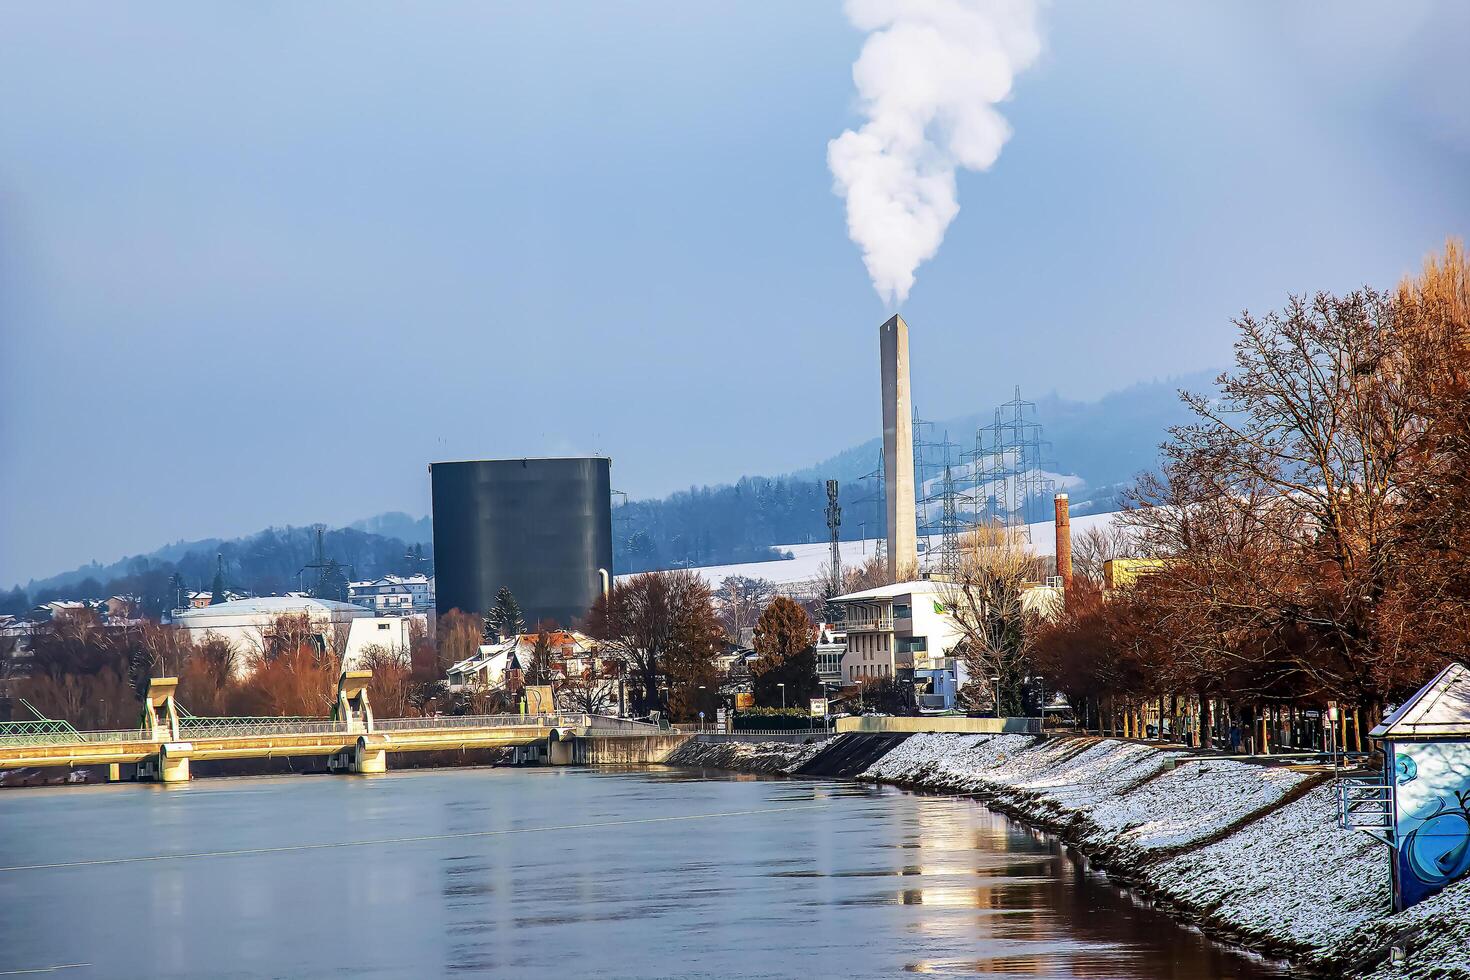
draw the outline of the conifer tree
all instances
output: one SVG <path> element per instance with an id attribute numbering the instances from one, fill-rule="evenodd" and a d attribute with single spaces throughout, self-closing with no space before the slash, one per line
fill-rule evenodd
<path id="1" fill-rule="evenodd" d="M 495 602 L 489 613 L 485 615 L 483 636 L 486 642 L 502 641 L 525 631 L 521 609 L 508 587 L 502 586 L 497 593 Z"/>
<path id="2" fill-rule="evenodd" d="M 224 576 L 224 567 L 222 553 L 217 558 L 217 566 L 212 585 L 212 592 L 210 605 L 220 604 L 227 601 Z"/>

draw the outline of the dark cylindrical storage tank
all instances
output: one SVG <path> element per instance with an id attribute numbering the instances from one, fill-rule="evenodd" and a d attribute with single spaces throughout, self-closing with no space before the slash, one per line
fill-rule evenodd
<path id="1" fill-rule="evenodd" d="M 610 493 L 610 460 L 603 457 L 462 461 L 430 464 L 437 611 L 441 615 L 454 608 L 483 615 L 492 608 L 498 589 L 507 586 L 520 605 L 528 630 L 547 618 L 567 627 L 580 623 L 601 589 L 599 569 L 612 570 L 612 539 Z"/>

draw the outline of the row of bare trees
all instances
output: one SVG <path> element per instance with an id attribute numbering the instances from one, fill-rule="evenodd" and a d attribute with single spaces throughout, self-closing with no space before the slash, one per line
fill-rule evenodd
<path id="1" fill-rule="evenodd" d="M 1104 549 L 1152 560 L 1137 585 L 1102 595 L 1095 567 L 1079 567 L 1065 615 L 1036 631 L 1037 666 L 1091 718 L 1133 717 L 1141 703 L 1159 704 L 1161 716 L 1189 713 L 1199 730 L 1292 731 L 1300 713 L 1340 702 L 1354 744 L 1390 703 L 1403 699 L 1451 658 L 1463 658 L 1470 622 L 1470 553 L 1464 524 L 1470 497 L 1470 269 L 1459 245 L 1453 243 L 1398 289 L 1292 299 L 1279 313 L 1239 317 L 1234 369 L 1220 375 L 1214 395 L 1185 394 L 1195 420 L 1171 430 L 1161 472 L 1140 478 L 1122 523 L 1125 540 Z"/>
<path id="2" fill-rule="evenodd" d="M 325 716 L 332 708 L 346 641 L 346 629 L 324 629 L 304 615 L 279 616 L 263 633 L 260 645 L 244 651 L 224 638 L 207 634 L 197 643 L 177 629 L 149 621 L 120 627 L 103 624 L 94 613 L 85 610 L 58 616 L 33 636 L 25 663 L 25 675 L 12 678 L 7 685 L 16 702 L 11 715 L 26 716 L 17 706 L 21 698 L 47 717 L 62 718 L 83 729 L 127 729 L 139 723 L 143 695 L 152 676 L 178 677 L 178 701 L 194 714 L 205 716 Z M 372 646 L 361 653 L 361 665 L 374 671 L 372 698 L 378 712 L 386 716 L 409 716 L 436 710 L 455 710 L 444 687 L 441 657 L 422 629 L 415 627 L 408 651 Z"/>

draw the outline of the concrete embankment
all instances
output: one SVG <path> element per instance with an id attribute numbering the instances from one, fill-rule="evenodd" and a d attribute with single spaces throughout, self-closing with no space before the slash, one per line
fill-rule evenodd
<path id="1" fill-rule="evenodd" d="M 797 775 L 833 778 L 854 777 L 864 772 L 910 736 L 906 734 L 847 734 L 839 736 L 823 746 L 821 750 L 792 770 L 792 774 Z"/>
<path id="2" fill-rule="evenodd" d="M 1367 836 L 1338 828 L 1333 787 L 1325 775 L 1111 739 L 1017 735 L 915 734 L 884 749 L 858 778 L 922 790 L 970 795 L 996 809 L 1060 836 L 1117 879 L 1141 891 L 1162 908 L 1217 935 L 1277 957 L 1289 958 L 1300 972 L 1349 977 L 1470 978 L 1470 881 L 1462 881 L 1410 912 L 1392 917 L 1388 850 Z M 821 775 L 821 758 L 857 752 L 858 746 L 843 740 L 878 736 L 844 735 L 808 759 L 755 771 Z M 732 745 L 700 764 L 746 770 L 749 754 Z M 1393 945 L 1408 948 L 1407 965 L 1393 973 L 1385 962 Z"/>
<path id="3" fill-rule="evenodd" d="M 1115 876 L 1144 892 L 1163 908 L 1210 931 L 1272 955 L 1288 957 L 1299 970 L 1327 976 L 1437 978 L 1470 977 L 1470 949 L 1441 937 L 1470 935 L 1470 882 L 1460 882 L 1432 900 L 1438 915 L 1427 908 L 1392 917 L 1388 850 L 1369 837 L 1338 827 L 1334 789 L 1326 775 L 1108 739 L 1068 737 L 918 735 L 881 759 L 862 778 L 916 788 L 974 795 L 992 807 L 1059 834 Z M 1408 946 L 1408 963 L 1396 973 L 1381 972 L 1392 945 Z"/>
<path id="4" fill-rule="evenodd" d="M 720 740 L 691 738 L 678 747 L 664 760 L 666 764 L 683 766 L 765 774 L 789 774 L 821 751 L 826 740 L 814 738 L 802 741 L 779 741 L 745 742 L 729 739 Z"/>

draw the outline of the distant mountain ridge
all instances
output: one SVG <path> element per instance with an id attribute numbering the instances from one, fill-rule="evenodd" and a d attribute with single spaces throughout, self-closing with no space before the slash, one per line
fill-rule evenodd
<path id="1" fill-rule="evenodd" d="M 839 479 L 848 516 L 842 535 L 846 540 L 877 532 L 870 526 L 860 478 L 877 467 L 881 438 L 875 438 L 835 453 L 816 465 L 777 477 L 743 477 L 732 483 L 676 492 L 664 498 L 633 501 L 614 510 L 618 572 L 776 558 L 772 545 L 825 539 L 825 479 Z M 1211 391 L 1216 372 L 1199 372 L 1159 381 L 1142 382 L 1090 402 L 1064 399 L 1054 393 L 1034 398 L 1048 448 L 1042 455 L 1047 470 L 1083 481 L 1081 487 L 1070 487 L 1074 514 L 1117 510 L 1119 493 L 1139 472 L 1157 467 L 1157 446 L 1166 439 L 1168 426 L 1189 422 L 1190 414 L 1178 399 L 1178 390 Z M 261 551 L 263 542 L 294 554 L 285 565 L 301 556 L 307 528 L 282 528 L 228 540 L 215 538 L 176 542 L 143 555 L 127 557 L 108 565 L 91 564 L 26 584 L 31 596 L 68 589 L 88 579 L 104 584 L 159 567 L 186 569 L 195 582 L 213 567 L 215 554 L 237 559 Z M 391 557 L 416 543 L 431 548 L 432 519 L 395 511 L 364 518 L 328 534 L 328 553 L 344 563 L 355 563 L 360 577 L 395 564 Z M 994 419 L 994 407 L 934 423 L 932 431 L 964 446 L 973 445 L 975 428 Z M 275 562 L 268 577 L 274 583 L 293 570 Z"/>
<path id="2" fill-rule="evenodd" d="M 1115 509 L 1118 490 L 1130 484 L 1139 473 L 1158 467 L 1158 446 L 1166 440 L 1168 427 L 1189 422 L 1192 416 L 1177 396 L 1180 390 L 1212 391 L 1217 370 L 1134 384 L 1091 402 L 1064 399 L 1053 393 L 1034 398 L 1037 418 L 1048 446 L 1043 448 L 1043 468 L 1081 477 L 1086 486 L 1079 492 L 1073 491 L 1073 511 L 1104 512 Z M 844 450 L 811 467 L 788 474 L 794 480 L 837 480 L 850 487 L 877 468 L 881 446 L 881 436 Z M 945 434 L 964 450 L 972 447 L 977 428 L 994 420 L 994 408 L 931 423 L 934 438 Z"/>

